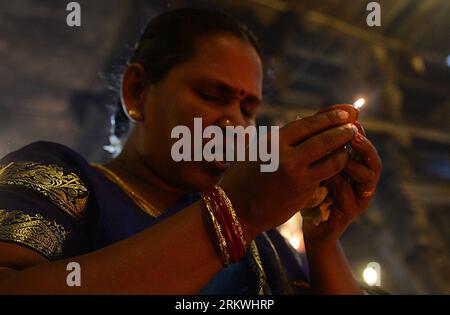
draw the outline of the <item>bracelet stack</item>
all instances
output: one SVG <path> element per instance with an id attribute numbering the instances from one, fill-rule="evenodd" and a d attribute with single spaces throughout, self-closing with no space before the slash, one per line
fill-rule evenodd
<path id="1" fill-rule="evenodd" d="M 246 247 L 246 243 L 240 222 L 239 222 L 230 200 L 220 186 L 215 185 L 202 192 L 201 196 L 205 205 L 212 230 L 214 230 L 217 243 L 217 250 L 225 267 L 232 263 L 236 262 L 245 255 Z"/>

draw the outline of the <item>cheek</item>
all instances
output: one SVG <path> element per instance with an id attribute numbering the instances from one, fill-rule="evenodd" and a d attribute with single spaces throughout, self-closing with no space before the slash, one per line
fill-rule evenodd
<path id="1" fill-rule="evenodd" d="M 167 134 L 170 136 L 171 129 L 175 126 L 181 124 L 180 119 L 183 115 L 180 111 L 181 106 L 180 106 L 178 98 L 174 95 L 159 92 L 154 99 L 147 100 L 146 107 L 146 121 L 147 129 L 151 132 L 156 133 L 160 135 L 167 136 Z"/>
<path id="2" fill-rule="evenodd" d="M 194 118 L 202 118 L 202 123 L 203 127 L 210 125 L 215 123 L 220 116 L 221 112 L 219 109 L 208 103 L 203 101 L 191 93 L 180 93 L 177 97 L 173 99 L 173 106 L 171 107 L 172 125 L 184 125 L 193 128 Z"/>

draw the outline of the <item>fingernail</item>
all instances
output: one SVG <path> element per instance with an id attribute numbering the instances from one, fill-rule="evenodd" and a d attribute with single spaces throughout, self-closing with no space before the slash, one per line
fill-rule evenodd
<path id="1" fill-rule="evenodd" d="M 346 111 L 341 110 L 337 110 L 336 113 L 336 114 L 340 120 L 345 121 L 348 119 L 349 115 Z"/>
<path id="2" fill-rule="evenodd" d="M 348 124 L 352 127 L 350 128 L 353 132 L 353 134 L 357 134 L 358 133 L 358 129 L 355 125 L 351 124 Z"/>

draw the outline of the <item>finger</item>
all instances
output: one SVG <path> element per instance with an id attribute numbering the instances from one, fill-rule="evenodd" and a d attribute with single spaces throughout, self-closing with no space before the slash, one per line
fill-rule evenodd
<path id="1" fill-rule="evenodd" d="M 351 209 L 355 209 L 355 205 L 358 205 L 357 200 L 354 193 L 352 188 L 349 182 L 344 179 L 341 175 L 336 175 L 327 182 L 327 185 L 330 189 L 334 197 L 338 207 L 340 211 L 346 214 L 350 215 L 350 217 L 354 216 L 355 214 L 351 212 Z"/>
<path id="2" fill-rule="evenodd" d="M 354 185 L 354 190 L 356 191 L 358 199 L 371 198 L 375 190 L 376 186 L 376 173 L 365 166 L 352 160 L 349 160 L 344 170 L 349 177 L 353 180 Z"/>
<path id="3" fill-rule="evenodd" d="M 354 150 L 362 155 L 364 163 L 372 170 L 374 171 L 377 176 L 377 181 L 381 171 L 381 161 L 376 149 L 370 141 L 365 137 L 359 133 L 355 137 L 351 143 Z"/>
<path id="4" fill-rule="evenodd" d="M 366 136 L 366 133 L 363 127 L 359 121 L 354 122 L 355 125 L 358 129 L 360 133 L 364 136 Z"/>
<path id="5" fill-rule="evenodd" d="M 316 134 L 333 127 L 347 123 L 348 119 L 348 113 L 345 111 L 341 111 L 331 111 L 318 115 L 308 117 L 300 119 L 297 119 L 280 129 L 280 139 L 282 139 L 289 145 L 293 146 Z"/>
<path id="6" fill-rule="evenodd" d="M 296 153 L 300 155 L 300 160 L 307 165 L 317 161 L 324 157 L 334 150 L 341 148 L 347 143 L 351 141 L 357 132 L 357 128 L 352 124 L 346 124 L 346 125 L 330 129 L 310 138 L 296 147 Z"/>
<path id="7" fill-rule="evenodd" d="M 346 111 L 349 115 L 348 123 L 353 123 L 357 121 L 359 114 L 359 110 L 352 105 L 348 104 L 338 104 L 329 107 L 318 112 L 317 114 L 326 113 L 324 112 L 335 110 L 342 110 Z"/>
<path id="8" fill-rule="evenodd" d="M 315 182 L 320 182 L 328 179 L 332 177 L 341 172 L 344 168 L 348 161 L 348 154 L 343 148 L 333 153 L 321 160 L 309 166 L 309 171 L 311 179 Z"/>
<path id="9" fill-rule="evenodd" d="M 356 182 L 360 184 L 370 184 L 374 185 L 375 184 L 376 176 L 375 172 L 367 167 L 351 159 L 349 159 L 344 169 L 344 170 L 350 177 L 352 179 Z"/>

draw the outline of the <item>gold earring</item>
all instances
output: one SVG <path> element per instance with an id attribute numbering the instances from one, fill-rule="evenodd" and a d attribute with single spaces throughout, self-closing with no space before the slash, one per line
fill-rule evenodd
<path id="1" fill-rule="evenodd" d="M 136 121 L 141 121 L 143 120 L 143 116 L 142 112 L 136 109 L 130 109 L 128 112 L 129 117 Z"/>

